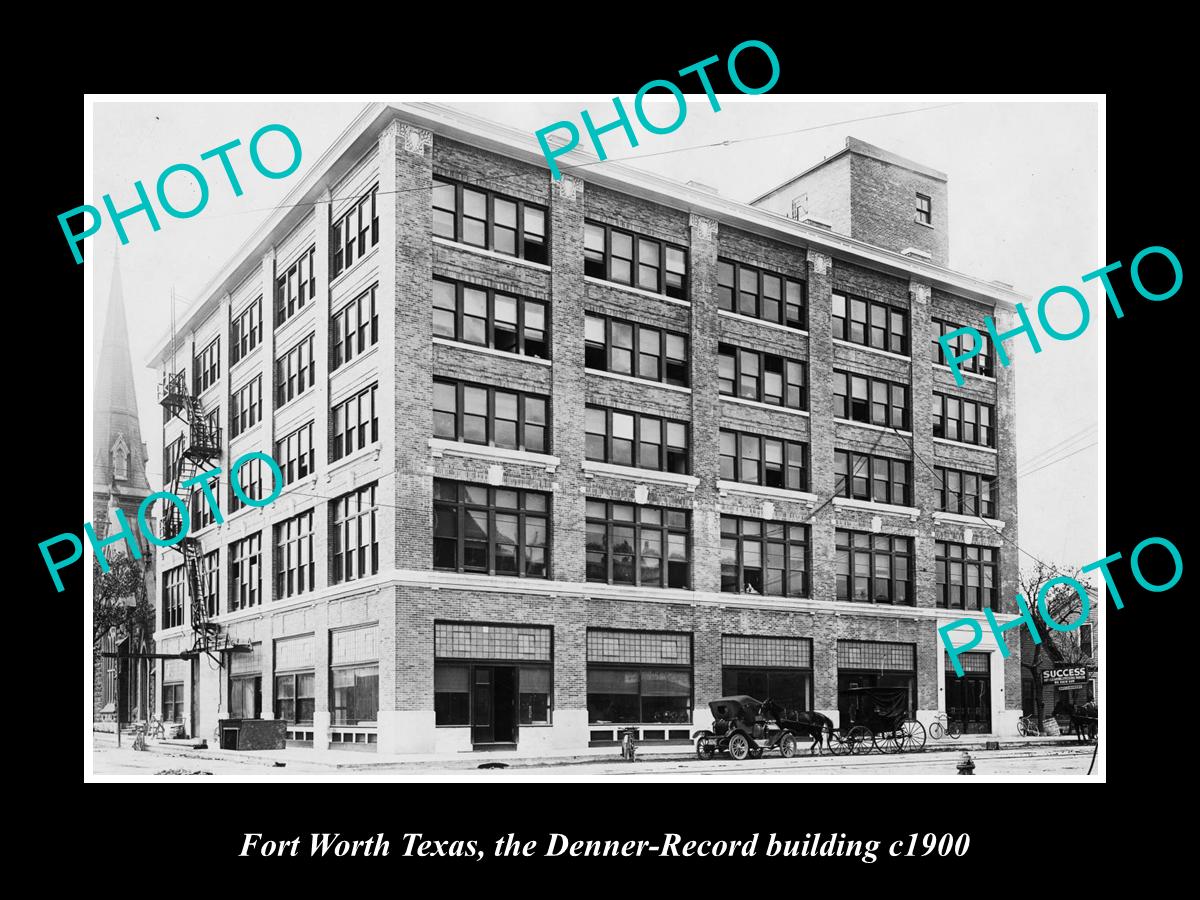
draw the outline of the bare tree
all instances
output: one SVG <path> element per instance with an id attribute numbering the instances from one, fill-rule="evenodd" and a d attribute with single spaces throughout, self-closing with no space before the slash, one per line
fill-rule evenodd
<path id="1" fill-rule="evenodd" d="M 1024 570 L 1018 578 L 1019 592 L 1025 599 L 1041 640 L 1040 644 L 1033 644 L 1032 655 L 1028 659 L 1022 654 L 1022 667 L 1030 670 L 1034 686 L 1034 698 L 1038 722 L 1044 719 L 1042 669 L 1043 653 L 1053 664 L 1068 664 L 1077 662 L 1083 657 L 1078 641 L 1072 638 L 1076 632 L 1063 632 L 1052 629 L 1042 615 L 1038 597 L 1046 584 L 1055 578 L 1065 575 L 1091 588 L 1090 579 L 1077 567 L 1071 569 L 1055 568 L 1039 561 L 1033 568 Z M 1075 622 L 1082 610 L 1082 601 L 1076 590 L 1069 584 L 1055 584 L 1047 594 L 1046 609 L 1052 619 L 1060 625 Z M 1094 595 L 1090 602 L 1096 602 Z"/>
<path id="2" fill-rule="evenodd" d="M 98 646 L 105 635 L 114 628 L 120 634 L 146 639 L 154 632 L 154 608 L 147 595 L 145 569 L 141 563 L 129 556 L 120 555 L 109 561 L 109 571 L 104 573 L 97 562 L 93 561 L 93 644 Z"/>

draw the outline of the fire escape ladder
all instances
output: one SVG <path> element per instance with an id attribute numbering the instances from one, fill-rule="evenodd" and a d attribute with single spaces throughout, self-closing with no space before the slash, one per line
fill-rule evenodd
<path id="1" fill-rule="evenodd" d="M 160 403 L 187 425 L 187 438 L 173 475 L 171 490 L 185 507 L 189 507 L 193 489 L 183 486 L 197 476 L 203 463 L 219 458 L 221 451 L 221 429 L 207 420 L 200 399 L 188 393 L 182 373 L 165 378 L 159 392 Z M 172 546 L 183 558 L 191 614 L 190 618 L 195 640 L 194 650 L 203 650 L 220 663 L 219 657 L 214 652 L 221 626 L 212 621 L 205 596 L 201 562 L 203 551 L 199 538 L 188 536 Z M 182 514 L 178 503 L 165 502 L 163 535 L 175 535 L 181 532 Z"/>

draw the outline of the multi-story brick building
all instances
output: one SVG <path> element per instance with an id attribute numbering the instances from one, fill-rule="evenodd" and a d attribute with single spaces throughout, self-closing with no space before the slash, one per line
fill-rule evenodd
<path id="1" fill-rule="evenodd" d="M 614 740 L 620 726 L 634 724 L 642 741 L 683 740 L 709 720 L 706 702 L 727 693 L 766 695 L 847 720 L 857 686 L 906 686 L 912 712 L 926 721 L 959 695 L 975 697 L 980 730 L 1013 732 L 1021 701 L 1016 629 L 1007 661 L 986 636 L 961 680 L 945 673 L 937 625 L 991 607 L 1011 619 L 1017 562 L 1012 369 L 982 365 L 961 389 L 932 357 L 941 324 L 976 324 L 993 311 L 1003 326 L 1013 291 L 935 265 L 873 225 L 878 246 L 699 188 L 608 163 L 553 181 L 531 136 L 438 105 L 369 106 L 222 271 L 151 361 L 163 374 L 183 370 L 207 413 L 226 428 L 220 490 L 226 521 L 200 527 L 211 606 L 227 635 L 254 651 L 225 655 L 226 665 L 167 660 L 160 680 L 165 714 L 210 737 L 218 716 L 287 717 L 293 741 L 403 753 L 510 745 L 540 753 Z M 251 450 L 272 453 L 289 483 L 270 506 L 230 509 L 229 464 Z M 160 553 L 161 650 L 187 649 L 185 588 L 171 550 Z M 164 424 L 165 471 L 172 471 L 184 428 L 175 419 Z M 945 177 L 926 223 L 945 244 Z M 270 493 L 271 473 L 245 467 L 243 485 Z M 883 169 L 899 158 L 875 151 Z"/>

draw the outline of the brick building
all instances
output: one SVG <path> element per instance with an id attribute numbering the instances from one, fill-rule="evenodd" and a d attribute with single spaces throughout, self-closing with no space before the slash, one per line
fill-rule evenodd
<path id="1" fill-rule="evenodd" d="M 991 606 L 1010 620 L 1016 577 L 1017 531 L 1012 369 L 981 365 L 961 389 L 934 359 L 937 329 L 1005 317 L 1018 295 L 912 254 L 911 218 L 929 215 L 927 253 L 945 255 L 945 178 L 925 192 L 933 206 L 890 207 L 895 234 L 875 215 L 871 241 L 608 162 L 553 182 L 531 136 L 433 104 L 368 106 L 285 202 L 216 277 L 150 362 L 162 375 L 183 371 L 205 412 L 225 428 L 219 488 L 225 523 L 199 520 L 208 599 L 226 635 L 254 652 L 162 663 L 163 714 L 207 738 L 225 715 L 288 718 L 290 739 L 319 747 L 416 752 L 511 746 L 544 753 L 611 741 L 629 723 L 643 741 L 682 740 L 710 721 L 706 702 L 728 692 L 765 695 L 849 721 L 857 686 L 903 686 L 911 711 L 926 722 L 952 698 L 974 697 L 977 729 L 1012 734 L 1021 704 L 1016 632 L 1007 661 L 985 637 L 962 680 L 946 674 L 936 626 Z M 262 509 L 233 502 L 229 465 L 249 451 L 272 453 L 288 482 L 280 497 Z M 160 552 L 160 650 L 174 652 L 190 646 L 178 554 Z M 164 472 L 173 472 L 185 431 L 177 418 L 164 423 Z M 247 464 L 238 476 L 251 497 L 270 494 L 271 473 Z M 875 150 L 882 171 L 899 158 Z"/>

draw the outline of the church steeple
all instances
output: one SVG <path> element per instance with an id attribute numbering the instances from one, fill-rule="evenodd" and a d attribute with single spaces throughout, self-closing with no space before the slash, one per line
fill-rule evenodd
<path id="1" fill-rule="evenodd" d="M 107 509 L 109 493 L 115 494 L 128 515 L 130 502 L 135 516 L 137 503 L 151 492 L 147 478 L 121 282 L 118 262 L 115 258 L 108 306 L 95 381 L 93 482 L 97 505 L 101 503 L 99 495 L 104 494 L 103 509 Z"/>

